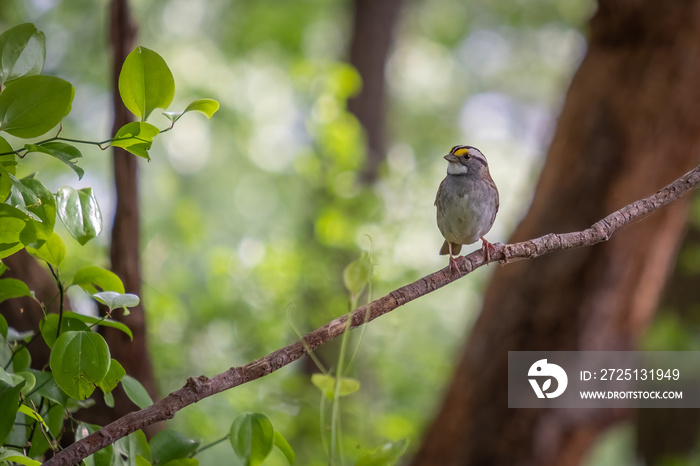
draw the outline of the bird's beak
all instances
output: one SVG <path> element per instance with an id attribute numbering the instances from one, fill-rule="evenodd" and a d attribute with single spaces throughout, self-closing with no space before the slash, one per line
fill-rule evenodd
<path id="1" fill-rule="evenodd" d="M 443 158 L 449 162 L 454 163 L 458 162 L 458 157 L 453 154 L 449 154 L 445 156 Z"/>

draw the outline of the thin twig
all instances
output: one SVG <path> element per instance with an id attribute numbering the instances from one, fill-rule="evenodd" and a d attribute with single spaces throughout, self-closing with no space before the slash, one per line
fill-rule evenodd
<path id="1" fill-rule="evenodd" d="M 593 245 L 606 241 L 619 229 L 678 199 L 700 184 L 700 165 L 653 195 L 628 205 L 600 220 L 587 229 L 581 231 L 561 234 L 548 234 L 538 238 L 514 244 L 496 244 L 489 261 L 485 261 L 480 250 L 475 251 L 466 256 L 457 258 L 461 275 L 452 272 L 449 266 L 393 291 L 387 295 L 339 317 L 306 335 L 303 344 L 300 340 L 246 365 L 232 368 L 211 378 L 203 376 L 188 379 L 184 386 L 151 406 L 128 414 L 66 448 L 44 463 L 45 466 L 71 465 L 127 435 L 154 423 L 170 419 L 182 408 L 213 395 L 265 376 L 299 359 L 303 356 L 342 334 L 349 328 L 356 328 L 409 302 L 434 291 L 466 275 L 488 263 L 498 261 L 505 264 L 519 260 L 530 259 L 554 252 Z M 349 327 L 345 326 L 349 315 L 352 320 Z"/>

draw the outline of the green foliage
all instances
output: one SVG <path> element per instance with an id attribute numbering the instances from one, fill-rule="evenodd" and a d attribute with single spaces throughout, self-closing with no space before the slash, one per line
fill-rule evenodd
<path id="1" fill-rule="evenodd" d="M 36 234 L 32 235 L 31 230 L 27 231 L 30 220 L 29 216 L 20 210 L 8 204 L 0 204 L 0 259 L 11 255 L 24 248 L 23 240 L 29 244 L 36 239 Z"/>
<path id="2" fill-rule="evenodd" d="M 82 245 L 99 235 L 102 229 L 102 215 L 93 192 L 92 188 L 84 188 L 76 190 L 68 185 L 59 189 L 56 195 L 59 216 L 69 233 Z"/>
<path id="3" fill-rule="evenodd" d="M 144 433 L 139 430 L 121 439 L 88 457 L 83 461 L 86 466 L 96 466 L 117 464 L 142 465 L 151 465 L 151 453 L 150 448 Z M 99 430 L 100 426 L 80 422 L 75 431 L 75 440 L 78 441 Z"/>
<path id="4" fill-rule="evenodd" d="M 321 390 L 321 391 L 328 400 L 332 400 L 338 397 L 348 396 L 358 391 L 360 387 L 360 383 L 358 380 L 346 377 L 342 377 L 338 378 L 333 376 L 321 374 L 313 374 L 311 378 L 312 383 Z"/>
<path id="5" fill-rule="evenodd" d="M 140 300 L 136 295 L 129 293 L 124 293 L 124 294 L 111 291 L 104 291 L 102 292 L 94 293 L 92 296 L 99 302 L 109 307 L 110 310 L 121 308 L 135 307 L 139 304 Z"/>
<path id="6" fill-rule="evenodd" d="M 40 466 L 41 462 L 32 459 L 21 453 L 14 450 L 7 450 L 3 451 L 0 451 L 0 461 L 9 461 L 28 466 Z"/>
<path id="7" fill-rule="evenodd" d="M 100 290 L 107 291 L 111 291 L 119 293 L 125 293 L 124 285 L 119 277 L 112 272 L 103 268 L 96 266 L 87 266 L 80 269 L 75 273 L 72 284 L 80 287 L 90 294 L 96 293 Z"/>
<path id="8" fill-rule="evenodd" d="M 75 171 L 79 179 L 82 179 L 85 171 L 75 163 L 75 160 L 82 157 L 82 153 L 74 146 L 61 142 L 57 141 L 55 142 L 48 142 L 40 145 L 34 144 L 25 144 L 24 147 L 28 153 L 35 152 L 45 153 L 61 161 Z"/>
<path id="9" fill-rule="evenodd" d="M 120 382 L 129 398 L 141 408 L 151 405 L 152 401 L 143 386 L 126 372 L 120 363 L 112 358 L 106 340 L 93 329 L 98 326 L 115 328 L 133 338 L 131 329 L 111 317 L 114 310 L 137 306 L 141 298 L 126 291 L 118 275 L 95 265 L 86 265 L 76 271 L 68 286 L 61 276 L 69 261 L 69 249 L 55 229 L 57 216 L 78 244 L 84 245 L 102 232 L 102 214 L 94 191 L 88 187 L 77 189 L 67 185 L 52 193 L 35 175 L 15 177 L 29 155 L 45 154 L 68 166 L 81 178 L 86 172 L 77 164 L 84 157 L 75 144 L 86 144 L 104 148 L 112 144 L 147 159 L 153 141 L 161 132 L 169 130 L 182 114 L 192 111 L 201 112 L 209 118 L 219 109 L 218 103 L 210 99 L 194 100 L 184 112 L 167 114 L 173 124 L 162 131 L 145 121 L 155 108 L 167 109 L 174 96 L 174 79 L 164 60 L 154 51 L 138 47 L 129 57 L 123 68 L 119 84 L 125 104 L 143 121 L 127 124 L 107 141 L 86 141 L 61 137 L 62 120 L 69 114 L 75 92 L 71 83 L 57 77 L 41 75 L 45 58 L 45 36 L 31 24 L 23 24 L 0 33 L 0 131 L 12 136 L 9 141 L 0 135 L 0 260 L 23 249 L 47 265 L 58 286 L 59 313 L 47 313 L 44 303 L 38 302 L 46 314 L 36 330 L 20 333 L 9 327 L 6 320 L 0 316 L 0 442 L 12 447 L 0 450 L 0 460 L 33 465 L 50 449 L 57 449 L 66 415 L 92 403 L 85 400 L 99 387 L 108 405 L 113 405 L 112 392 Z M 120 464 L 125 457 L 130 464 L 151 465 L 150 447 L 141 431 L 119 440 L 84 461 L 87 465 Z M 104 317 L 85 315 L 64 308 L 64 292 L 70 287 L 81 289 L 93 299 L 110 308 Z M 198 442 L 190 443 L 182 436 L 176 446 L 173 437 L 158 447 L 160 461 L 190 466 L 198 461 L 183 457 L 195 452 Z M 50 349 L 49 371 L 32 370 L 27 343 L 35 337 L 41 337 Z M 3 277 L 0 281 L 0 302 L 23 297 L 34 299 L 33 291 L 21 280 Z M 76 430 L 76 440 L 98 430 L 99 426 L 79 424 Z M 40 141 L 26 141 L 41 136 L 61 124 L 56 135 Z M 0 274 L 8 268 L 2 263 Z"/>
<path id="10" fill-rule="evenodd" d="M 194 111 L 202 113 L 209 119 L 219 110 L 219 103 L 212 99 L 199 99 L 189 104 L 183 112 L 164 112 L 164 115 L 174 123 L 178 121 L 180 117 L 186 113 Z"/>
<path id="11" fill-rule="evenodd" d="M 274 429 L 271 422 L 267 416 L 259 413 L 248 413 L 240 416 L 231 424 L 230 441 L 234 451 L 242 463 L 246 466 L 257 466 L 261 464 L 269 454 L 273 445 L 274 433 Z"/>
<path id="12" fill-rule="evenodd" d="M 123 378 L 126 374 L 125 370 L 119 362 L 114 359 L 111 359 L 108 372 L 101 381 L 97 384 L 100 389 L 106 394 L 110 393 L 117 385 Z"/>
<path id="13" fill-rule="evenodd" d="M 108 346 L 103 337 L 96 333 L 80 331 L 68 331 L 60 335 L 56 340 L 52 348 L 50 359 L 50 366 L 55 380 L 61 389 L 70 396 L 79 400 L 85 399 L 92 394 L 96 385 L 101 382 L 109 370 L 110 360 L 110 354 Z"/>
<path id="14" fill-rule="evenodd" d="M 202 441 L 187 438 L 177 431 L 168 429 L 159 432 L 150 440 L 150 445 L 153 461 L 163 465 L 181 459 L 185 459 L 196 451 Z"/>
<path id="15" fill-rule="evenodd" d="M 175 89 L 174 79 L 166 63 L 157 53 L 144 47 L 137 47 L 126 58 L 119 76 L 118 86 L 121 97 L 126 107 L 137 117 L 145 122 L 155 108 L 167 109 L 173 100 Z"/>
<path id="16" fill-rule="evenodd" d="M 45 36 L 32 24 L 26 23 L 14 27 L 0 35 L 0 88 L 7 82 L 22 76 L 39 75 L 43 69 L 45 58 Z"/>
<path id="17" fill-rule="evenodd" d="M 372 266 L 370 258 L 366 255 L 363 255 L 362 258 L 352 262 L 346 267 L 343 273 L 343 278 L 346 289 L 350 292 L 352 296 L 356 296 L 360 295 L 370 281 L 372 272 Z"/>
<path id="18" fill-rule="evenodd" d="M 37 245 L 38 247 L 27 245 L 26 249 L 30 254 L 38 259 L 45 261 L 48 264 L 56 267 L 60 266 L 65 258 L 66 252 L 65 244 L 59 235 L 55 232 L 51 232 L 48 238 L 39 241 Z"/>
<path id="19" fill-rule="evenodd" d="M 20 138 L 31 138 L 41 136 L 59 124 L 64 117 L 69 113 L 74 95 L 74 87 L 69 83 L 59 78 L 40 75 L 38 76 L 24 76 L 13 81 L 0 94 L 0 130 Z"/>
<path id="20" fill-rule="evenodd" d="M 31 296 L 31 292 L 26 284 L 20 280 L 9 278 L 0 279 L 0 302 L 4 301 L 8 299 L 26 296 Z M 3 317 L 2 319 L 4 324 L 0 325 L 1 334 L 5 337 L 7 336 L 7 324 Z"/>
<path id="21" fill-rule="evenodd" d="M 390 442 L 383 445 L 372 451 L 364 453 L 355 464 L 355 466 L 390 466 L 395 465 L 404 454 L 408 447 L 408 442 L 407 438 L 396 442 Z"/>
<path id="22" fill-rule="evenodd" d="M 5 380 L 0 376 L 0 442 L 3 442 L 13 427 L 15 415 L 18 409 L 20 393 L 23 383 L 15 385 L 10 378 L 9 382 Z"/>
<path id="23" fill-rule="evenodd" d="M 146 390 L 140 382 L 131 376 L 125 375 L 121 380 L 123 389 L 131 401 L 142 409 L 143 409 L 153 404 L 153 402 L 148 394 Z"/>
<path id="24" fill-rule="evenodd" d="M 275 430 L 273 438 L 273 443 L 280 451 L 284 456 L 290 465 L 293 464 L 296 456 L 294 451 L 286 439 L 279 431 Z"/>
<path id="25" fill-rule="evenodd" d="M 151 147 L 153 139 L 159 134 L 158 128 L 148 123 L 142 122 L 132 122 L 124 125 L 118 130 L 111 144 L 116 147 L 121 147 L 133 154 L 151 160 L 148 155 L 148 151 Z"/>
<path id="26" fill-rule="evenodd" d="M 295 457 L 294 451 L 281 433 L 275 430 L 272 423 L 268 417 L 260 413 L 245 413 L 236 418 L 231 425 L 229 439 L 235 453 L 244 466 L 257 466 L 263 463 L 270 453 L 273 446 L 277 447 L 289 463 L 293 464 Z"/>

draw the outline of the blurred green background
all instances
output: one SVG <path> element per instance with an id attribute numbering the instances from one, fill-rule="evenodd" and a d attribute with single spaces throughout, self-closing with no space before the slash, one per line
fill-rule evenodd
<path id="1" fill-rule="evenodd" d="M 407 0 L 403 5 L 388 66 L 387 159 L 378 181 L 368 187 L 358 181 L 365 159 L 365 136 L 357 120 L 347 111 L 347 100 L 362 88 L 358 74 L 347 63 L 352 21 L 352 1 L 331 0 L 132 0 L 131 5 L 139 31 L 136 43 L 157 51 L 171 67 L 176 80 L 176 111 L 200 96 L 218 99 L 222 108 L 211 121 L 190 113 L 174 129 L 156 140 L 150 162 L 140 161 L 144 294 L 152 355 L 162 395 L 179 388 L 190 375 L 212 375 L 262 356 L 297 339 L 286 316 L 304 333 L 346 312 L 350 300 L 341 280 L 344 267 L 364 251 L 372 251 L 375 265 L 371 296 L 377 297 L 447 265 L 447 259 L 437 254 L 443 240 L 435 224 L 434 195 L 446 168 L 442 157 L 454 144 L 474 144 L 486 154 L 501 195 L 501 209 L 488 240 L 504 243 L 527 208 L 568 82 L 585 51 L 585 25 L 595 6 L 591 0 L 509 1 Z M 450 377 L 455 356 L 480 308 L 481 291 L 492 270 L 483 269 L 373 322 L 364 333 L 352 376 L 361 380 L 362 390 L 342 403 L 346 458 L 354 460 L 360 452 L 388 441 L 408 438 L 415 449 Z M 70 80 L 77 89 L 73 110 L 63 129 L 65 136 L 96 140 L 108 139 L 111 123 L 107 1 L 3 0 L 0 6 L 0 29 L 31 21 L 47 35 L 47 73 Z M 180 412 L 169 425 L 206 444 L 224 436 L 234 418 L 247 410 L 265 412 L 295 448 L 299 464 L 327 464 L 319 433 L 319 392 L 309 381 L 314 365 L 305 359 L 260 380 L 205 400 Z M 47 158 L 29 157 L 20 176 L 37 171 L 51 191 L 63 185 L 94 187 L 107 223 L 111 222 L 114 201 L 110 153 L 83 146 L 85 177 L 80 181 L 63 165 Z M 630 426 L 623 426 L 606 436 L 591 454 L 590 464 L 631 464 L 633 441 Z M 106 232 L 83 248 L 70 240 L 65 275 L 89 263 L 109 267 Z M 235 464 L 229 445 L 223 443 L 200 454 L 201 464 Z M 649 338 L 650 346 L 680 332 L 672 317 L 664 317 Z M 338 345 L 330 344 L 318 356 L 332 368 Z M 268 464 L 285 464 L 281 455 L 275 452 Z M 92 306 L 75 295 L 74 306 Z M 168 126 L 166 118 L 152 123 Z"/>

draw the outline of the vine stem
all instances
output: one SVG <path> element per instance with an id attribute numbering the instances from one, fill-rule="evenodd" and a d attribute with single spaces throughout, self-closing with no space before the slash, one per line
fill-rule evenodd
<path id="1" fill-rule="evenodd" d="M 680 198 L 690 192 L 700 184 L 700 165 L 651 196 L 632 203 L 610 214 L 584 230 L 560 234 L 551 233 L 534 239 L 512 244 L 497 243 L 488 261 L 482 256 L 481 249 L 456 259 L 460 274 L 452 272 L 449 266 L 415 281 L 333 320 L 306 335 L 302 341 L 297 341 L 248 364 L 231 368 L 211 378 L 204 376 L 188 378 L 184 386 L 149 407 L 128 414 L 66 448 L 45 462 L 44 466 L 66 466 L 78 463 L 84 458 L 123 437 L 152 424 L 172 418 L 180 409 L 213 395 L 263 377 L 295 361 L 352 328 L 361 326 L 407 303 L 432 292 L 467 275 L 490 262 L 499 262 L 505 265 L 514 261 L 531 259 L 554 252 L 590 246 L 609 240 L 619 229 L 640 219 Z"/>
<path id="2" fill-rule="evenodd" d="M 56 338 L 60 337 L 64 306 L 64 294 L 65 292 L 63 284 L 60 279 L 58 269 L 54 270 L 54 269 L 51 265 L 47 263 L 48 267 L 56 282 L 59 292 L 59 311 L 58 313 L 59 317 L 57 329 L 56 334 Z"/>

